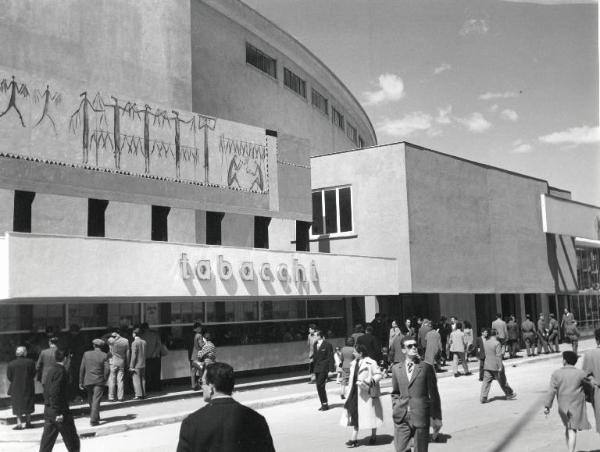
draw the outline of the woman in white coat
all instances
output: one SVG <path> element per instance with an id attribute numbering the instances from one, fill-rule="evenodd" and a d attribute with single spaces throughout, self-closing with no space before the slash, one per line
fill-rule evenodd
<path id="1" fill-rule="evenodd" d="M 372 445 L 376 443 L 376 431 L 383 423 L 383 411 L 380 399 L 380 389 L 379 382 L 382 378 L 382 374 L 376 361 L 368 357 L 368 351 L 364 345 L 358 344 L 355 350 L 355 358 L 350 367 L 348 393 L 341 422 L 342 426 L 349 426 L 353 427 L 350 440 L 345 443 L 349 447 L 358 447 L 358 431 L 362 429 L 371 429 L 371 436 L 368 443 Z"/>

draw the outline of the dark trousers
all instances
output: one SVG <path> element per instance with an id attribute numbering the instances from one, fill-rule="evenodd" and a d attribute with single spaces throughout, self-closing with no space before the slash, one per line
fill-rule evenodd
<path id="1" fill-rule="evenodd" d="M 507 348 L 509 355 L 511 358 L 516 356 L 519 350 L 519 346 L 518 341 L 517 339 L 511 339 L 507 340 Z"/>
<path id="2" fill-rule="evenodd" d="M 544 353 L 550 353 L 549 351 L 548 344 L 545 337 L 541 336 L 538 335 L 538 340 L 537 353 L 540 354 L 541 354 L 542 350 L 542 346 L 544 350 Z"/>
<path id="3" fill-rule="evenodd" d="M 527 352 L 527 356 L 531 356 L 535 355 L 535 336 L 531 335 L 526 335 L 528 336 L 524 336 L 525 345 Z"/>
<path id="4" fill-rule="evenodd" d="M 161 357 L 156 358 L 150 358 L 146 359 L 146 391 L 161 391 Z"/>
<path id="5" fill-rule="evenodd" d="M 63 416 L 63 421 L 58 423 L 54 421 L 55 417 L 45 417 L 43 433 L 40 442 L 40 447 L 39 452 L 51 452 L 53 448 L 58 435 L 60 433 L 63 439 L 65 446 L 69 452 L 80 452 L 80 441 L 72 416 L 68 414 Z"/>
<path id="6" fill-rule="evenodd" d="M 479 380 L 482 381 L 483 381 L 484 371 L 484 365 L 485 359 L 479 359 Z"/>
<path id="7" fill-rule="evenodd" d="M 316 378 L 316 386 L 319 397 L 321 404 L 327 404 L 328 402 L 326 390 L 326 384 L 328 376 L 328 372 L 318 372 L 315 374 Z"/>
<path id="8" fill-rule="evenodd" d="M 394 425 L 394 444 L 396 452 L 405 452 L 409 447 L 411 438 L 414 438 L 414 452 L 428 452 L 429 436 L 429 425 L 425 428 L 416 428 L 403 421 L 402 423 Z"/>
<path id="9" fill-rule="evenodd" d="M 104 389 L 104 385 L 90 385 L 86 387 L 88 398 L 88 403 L 90 407 L 90 423 L 96 423 L 100 421 L 100 404 Z"/>
<path id="10" fill-rule="evenodd" d="M 559 338 L 558 333 L 551 333 L 548 338 L 548 342 L 550 349 L 551 352 L 554 352 L 558 353 L 559 351 Z"/>

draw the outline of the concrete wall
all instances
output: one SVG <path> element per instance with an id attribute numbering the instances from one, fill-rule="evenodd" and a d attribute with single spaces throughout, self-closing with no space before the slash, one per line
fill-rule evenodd
<path id="1" fill-rule="evenodd" d="M 168 225 L 168 240 L 172 242 L 187 243 L 196 243 L 196 213 L 194 210 L 186 209 L 181 209 L 171 208 L 167 217 Z"/>
<path id="2" fill-rule="evenodd" d="M 513 174 L 424 149 L 407 145 L 406 158 L 411 251 L 412 280 L 415 291 L 424 292 L 516 293 L 523 292 L 553 292 L 554 282 L 549 268 L 546 238 L 542 229 L 539 196 L 547 191 L 547 184 L 543 181 Z"/>
<path id="3" fill-rule="evenodd" d="M 294 242 L 295 238 L 296 221 L 273 218 L 269 225 L 269 249 L 287 251 L 296 251 L 296 246 Z"/>
<path id="4" fill-rule="evenodd" d="M 480 326 L 477 325 L 475 310 L 475 294 L 455 294 L 441 293 L 439 296 L 440 316 L 444 316 L 449 319 L 452 315 L 462 322 L 466 320 L 470 321 L 474 332 L 479 331 Z"/>
<path id="5" fill-rule="evenodd" d="M 356 127 L 368 146 L 376 143 L 375 133 L 360 105 L 336 77 L 300 44 L 263 17 L 259 15 L 238 0 L 194 0 L 191 4 L 193 108 L 199 112 L 284 132 L 311 140 L 311 156 L 333 151 L 358 147 L 343 132 L 332 124 L 331 113 L 326 117 L 311 105 L 311 87 L 315 88 Z M 245 62 L 246 41 L 277 60 L 277 80 Z M 307 82 L 307 99 L 303 98 L 283 85 L 283 72 L 285 66 Z"/>
<path id="6" fill-rule="evenodd" d="M 31 208 L 31 233 L 38 233 L 62 234 L 83 236 L 87 235 L 88 203 L 88 199 L 72 197 L 51 195 L 42 193 L 36 193 Z"/>
<path id="7" fill-rule="evenodd" d="M 110 201 L 105 212 L 105 237 L 137 240 L 151 240 L 151 206 L 138 204 L 116 202 Z"/>
<path id="8" fill-rule="evenodd" d="M 14 203 L 14 191 L 12 190 L 0 189 L 0 235 L 5 231 L 13 231 Z"/>
<path id="9" fill-rule="evenodd" d="M 396 261 L 392 259 L 275 251 L 269 250 L 160 242 L 146 242 L 84 237 L 52 236 L 9 232 L 3 260 L 8 254 L 8 287 L 10 298 L 20 298 L 11 302 L 48 303 L 51 298 L 70 298 L 76 302 L 84 302 L 91 297 L 129 297 L 135 299 L 147 297 L 153 300 L 162 300 L 166 297 L 179 297 L 189 300 L 193 297 L 236 297 L 293 296 L 320 297 L 396 293 Z M 195 271 L 199 260 L 209 260 L 211 279 L 199 280 Z M 227 279 L 219 276 L 219 256 L 231 264 L 231 277 Z M 242 279 L 240 271 L 244 262 L 251 262 L 254 269 L 254 277 L 249 280 Z M 273 278 L 264 279 L 258 273 L 265 262 L 270 265 Z M 307 279 L 302 282 L 296 278 L 295 265 L 303 265 Z M 288 277 L 283 281 L 276 276 L 279 268 L 283 263 L 288 267 Z M 314 261 L 317 278 L 310 272 Z M 353 267 L 352 273 L 339 270 Z"/>
<path id="10" fill-rule="evenodd" d="M 325 238 L 311 242 L 311 251 L 317 251 L 325 246 L 333 253 L 394 257 L 398 259 L 398 278 L 399 292 L 411 292 L 411 263 L 409 243 L 409 233 L 404 144 L 393 145 L 311 158 L 312 172 L 312 188 L 316 189 L 344 185 L 352 185 L 352 195 L 354 236 L 339 238 Z"/>
<path id="11" fill-rule="evenodd" d="M 221 231 L 222 245 L 229 246 L 252 247 L 254 246 L 254 216 L 231 214 L 228 213 L 224 215 L 221 225 Z"/>
<path id="12" fill-rule="evenodd" d="M 594 240 L 600 240 L 600 207 L 570 201 L 550 196 L 543 196 L 541 200 L 543 212 L 544 231 L 550 233 L 566 235 Z"/>

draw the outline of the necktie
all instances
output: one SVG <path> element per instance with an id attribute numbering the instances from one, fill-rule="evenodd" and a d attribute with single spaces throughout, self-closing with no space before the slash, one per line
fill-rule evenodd
<path id="1" fill-rule="evenodd" d="M 409 377 L 410 379 L 410 375 L 412 372 L 414 367 L 414 363 L 411 361 L 409 362 L 408 363 L 408 369 Z"/>

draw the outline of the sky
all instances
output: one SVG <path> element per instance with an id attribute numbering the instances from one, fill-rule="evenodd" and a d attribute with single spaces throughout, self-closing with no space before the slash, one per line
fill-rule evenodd
<path id="1" fill-rule="evenodd" d="M 547 180 L 551 186 L 571 191 L 574 200 L 600 206 L 600 156 L 598 48 L 598 2 L 590 0 L 361 0 L 243 0 L 250 6 L 296 38 L 324 62 L 346 85 L 364 107 L 374 126 L 380 144 L 405 141 L 438 151 Z"/>

